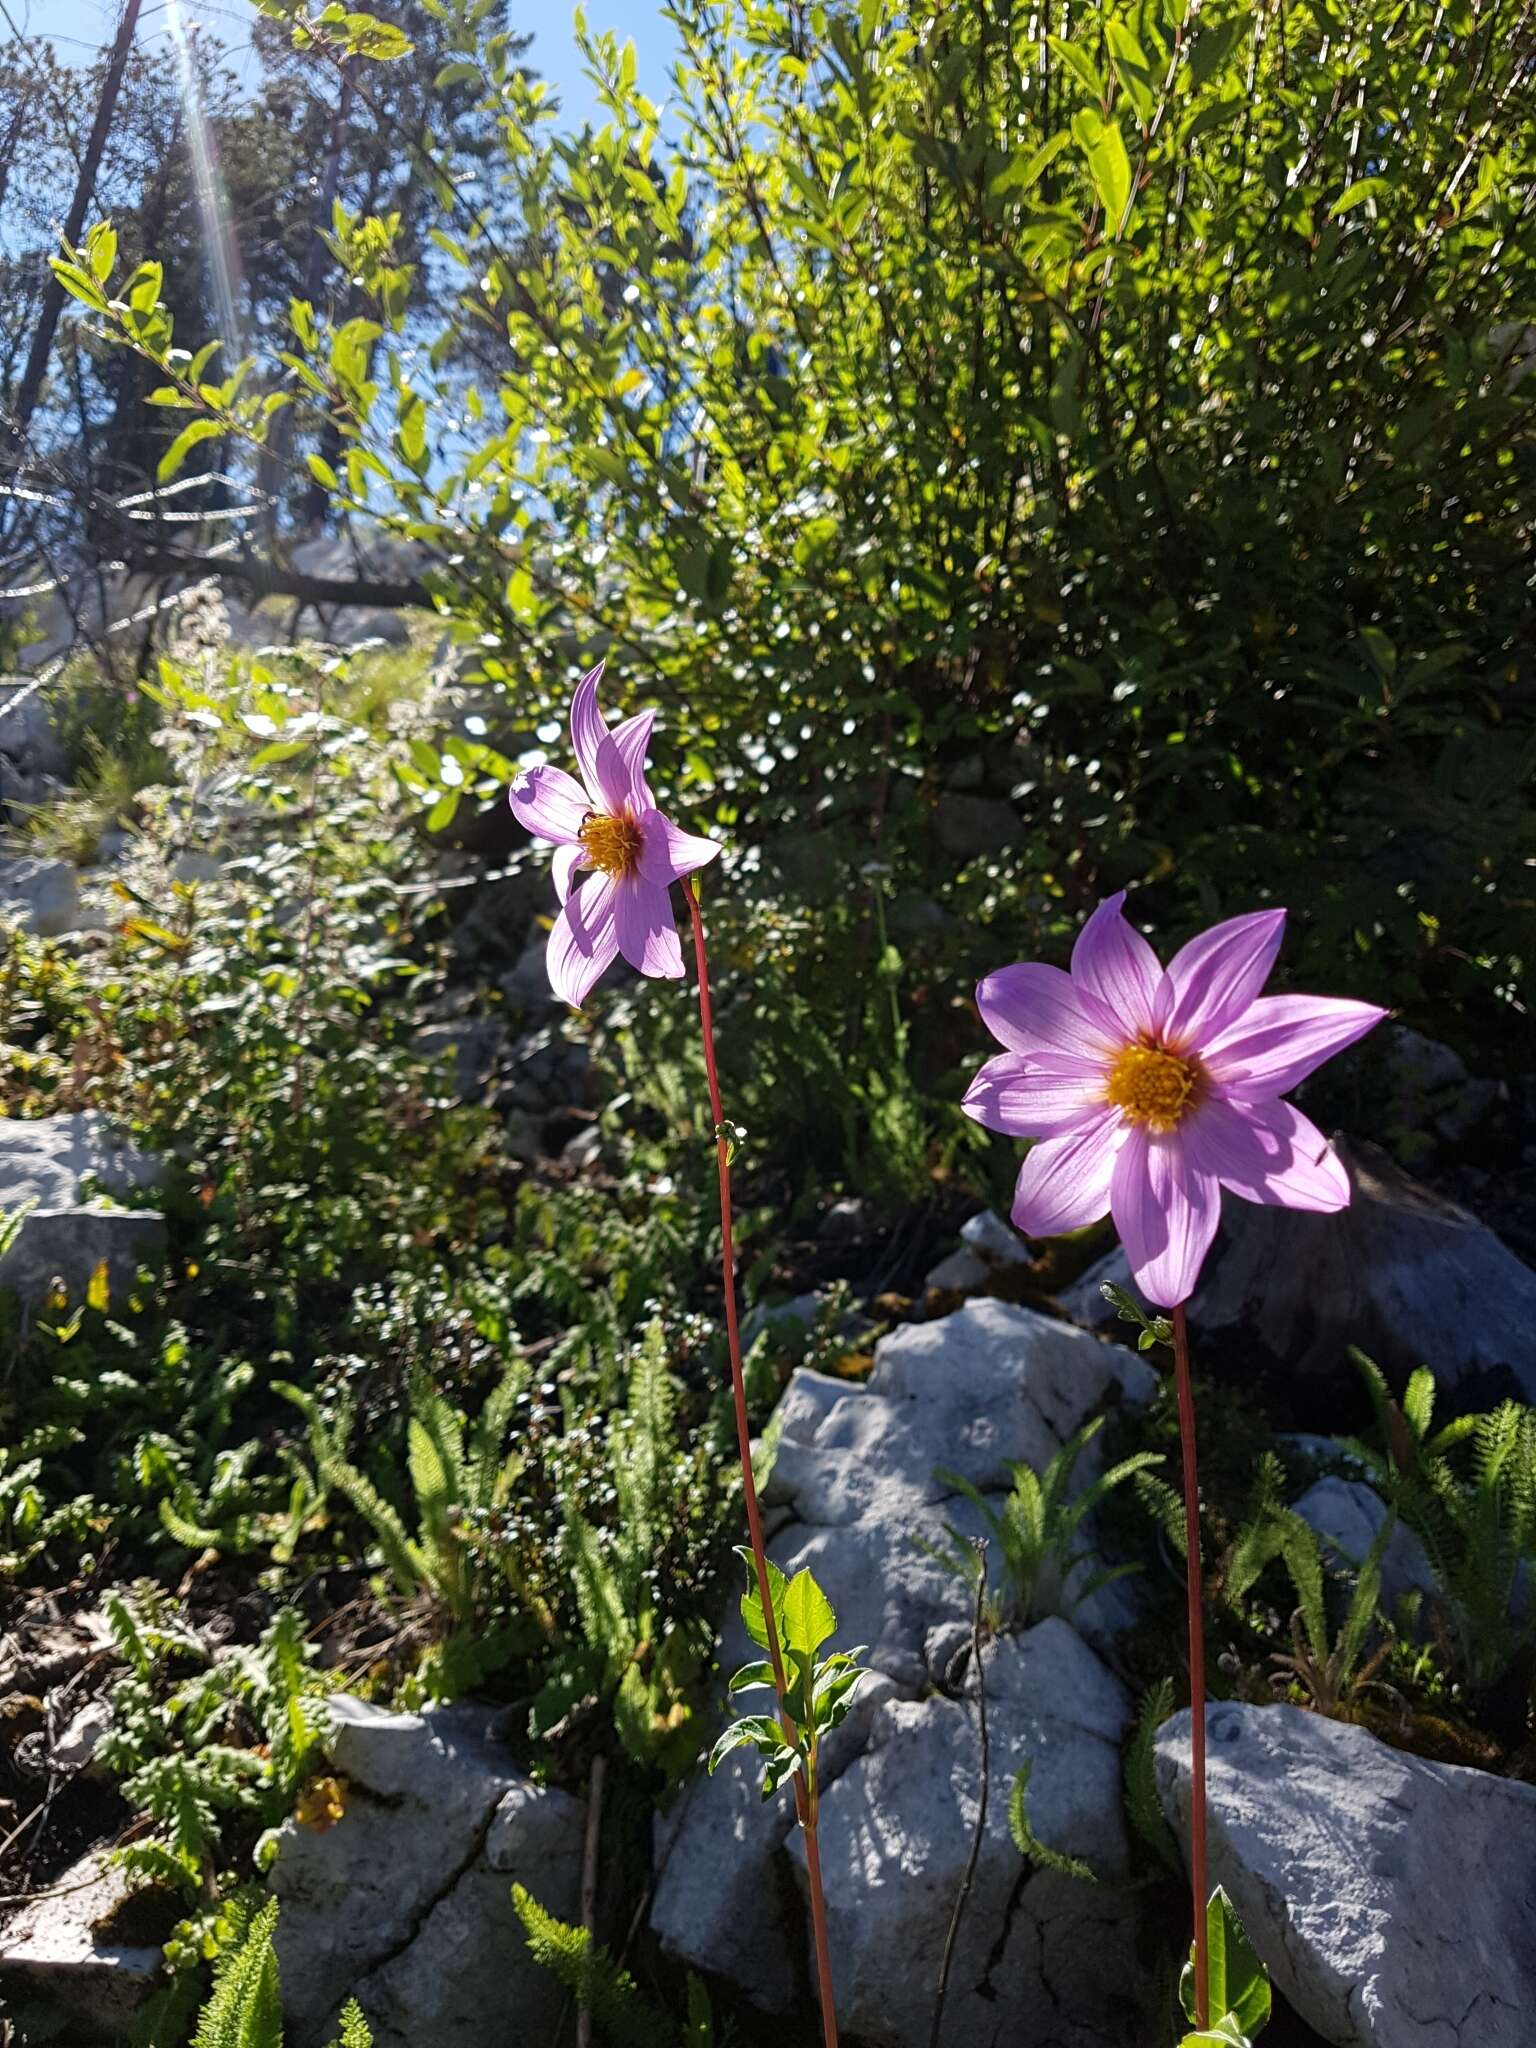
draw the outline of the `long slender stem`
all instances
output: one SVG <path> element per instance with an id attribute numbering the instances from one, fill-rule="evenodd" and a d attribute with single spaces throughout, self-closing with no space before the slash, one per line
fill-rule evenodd
<path id="1" fill-rule="evenodd" d="M 984 1615 L 987 1586 L 987 1542 L 983 1539 L 973 1539 L 976 1556 L 976 1580 L 972 1632 L 972 1658 L 976 1678 L 979 1728 L 980 1774 L 978 1811 L 967 1860 L 947 1930 L 930 2033 L 929 2048 L 940 2048 L 944 2013 L 955 1948 L 973 1884 L 986 1827 L 990 1782 L 990 1759 L 986 1706 L 985 1673 L 982 1660 Z"/>
<path id="2" fill-rule="evenodd" d="M 787 1707 L 788 1687 L 771 1596 L 760 1508 L 752 1467 L 750 1432 L 737 1312 L 730 1172 L 730 1149 L 718 1079 L 705 938 L 697 897 L 690 877 L 680 884 L 689 910 L 697 969 L 701 1028 L 712 1118 L 715 1127 L 722 1239 L 723 1292 L 739 1454 L 749 1535 L 772 1670 L 786 1736 L 795 1740 L 794 1724 Z M 819 1852 L 817 1802 L 802 1773 L 793 1779 L 797 1816 L 805 1840 L 808 1886 L 825 2048 L 839 2048 L 828 1931 Z"/>
<path id="3" fill-rule="evenodd" d="M 1172 1310 L 1177 1398 L 1180 1428 L 1185 1508 L 1188 1641 L 1191 1701 L 1191 1788 L 1190 1868 L 1193 1900 L 1197 2022 L 1202 2029 L 1210 2025 L 1207 1908 L 1206 1749 L 1205 1670 L 1196 1426 L 1185 1314 L 1182 1304 Z"/>

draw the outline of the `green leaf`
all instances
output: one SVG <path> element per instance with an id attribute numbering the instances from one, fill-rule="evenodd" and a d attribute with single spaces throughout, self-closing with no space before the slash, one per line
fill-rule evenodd
<path id="1" fill-rule="evenodd" d="M 808 1569 L 802 1569 L 789 1581 L 783 1603 L 784 1649 L 788 1653 L 811 1658 L 836 1631 L 837 1621 L 835 1612 Z"/>
<path id="2" fill-rule="evenodd" d="M 737 1545 L 737 1553 L 742 1559 L 748 1572 L 748 1589 L 742 1596 L 741 1607 L 742 1620 L 752 1641 L 760 1648 L 768 1649 L 768 1636 L 757 1584 L 755 1566 L 751 1549 Z M 780 1638 L 784 1633 L 783 1610 L 787 1582 L 783 1573 L 769 1558 L 766 1562 L 769 1593 Z"/>
<path id="3" fill-rule="evenodd" d="M 1383 177 L 1373 176 L 1360 179 L 1348 186 L 1330 208 L 1329 219 L 1335 219 L 1366 201 L 1384 194 L 1391 189 L 1390 181 Z"/>
<path id="4" fill-rule="evenodd" d="M 1104 234 L 1106 239 L 1117 237 L 1131 195 L 1132 175 L 1130 163 L 1118 125 L 1104 119 L 1094 109 L 1084 109 L 1075 116 L 1072 126 L 1073 134 L 1085 156 L 1090 177 L 1104 214 Z"/>
<path id="5" fill-rule="evenodd" d="M 993 189 L 999 192 L 1016 190 L 1027 192 L 1034 187 L 1050 164 L 1072 140 L 1070 132 L 1064 128 L 1027 155 L 1017 151 L 1008 164 L 993 182 Z"/>
<path id="6" fill-rule="evenodd" d="M 1095 99 L 1104 100 L 1106 95 L 1104 82 L 1096 67 L 1085 51 L 1078 44 L 1050 35 L 1046 40 L 1051 51 L 1067 65 L 1086 87 Z"/>
<path id="7" fill-rule="evenodd" d="M 86 238 L 86 251 L 90 270 L 98 283 L 105 284 L 115 264 L 118 247 L 118 238 L 115 230 L 108 222 L 101 222 L 92 227 Z"/>
<path id="8" fill-rule="evenodd" d="M 1210 2010 L 1220 2016 L 1217 2028 L 1235 2024 L 1237 2041 L 1257 2033 L 1270 2018 L 1272 1996 L 1268 1979 L 1225 1890 L 1218 1886 L 1210 1898 L 1207 1911 Z M 1181 1977 L 1180 1996 L 1187 2018 L 1197 2023 L 1193 1953 Z"/>
<path id="9" fill-rule="evenodd" d="M 181 469 L 191 449 L 206 439 L 221 437 L 225 429 L 220 421 L 200 416 L 186 425 L 162 456 L 157 466 L 158 481 L 164 482 L 175 476 Z"/>

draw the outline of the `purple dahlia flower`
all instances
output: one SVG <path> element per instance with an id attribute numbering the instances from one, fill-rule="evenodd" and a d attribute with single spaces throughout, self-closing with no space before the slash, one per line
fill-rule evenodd
<path id="1" fill-rule="evenodd" d="M 1039 962 L 1005 967 L 978 983 L 977 1000 L 984 1022 L 1006 1050 L 983 1064 L 964 1099 L 966 1113 L 993 1130 L 1037 1140 L 1020 1169 L 1012 1215 L 1021 1232 L 1040 1238 L 1075 1230 L 1111 1213 L 1138 1284 L 1153 1303 L 1173 1308 L 1191 1295 L 1217 1227 L 1223 1187 L 1249 1201 L 1330 1213 L 1349 1205 L 1351 1188 L 1344 1167 L 1321 1132 L 1283 1097 L 1327 1058 L 1361 1037 L 1388 1013 L 1363 1001 L 1260 994 L 1279 947 L 1286 912 L 1276 909 L 1230 919 L 1187 943 L 1163 971 L 1151 947 L 1122 915 L 1123 891 L 1101 902 L 1077 938 L 1069 973 Z"/>
<path id="2" fill-rule="evenodd" d="M 684 966 L 669 893 L 672 884 L 717 856 L 717 843 L 685 832 L 657 809 L 643 769 L 655 711 L 643 711 L 609 731 L 596 699 L 602 662 L 579 683 L 571 707 L 571 738 L 582 780 L 549 765 L 522 773 L 510 790 L 511 809 L 527 831 L 555 845 L 554 878 L 562 909 L 550 933 L 546 962 L 552 990 L 563 1000 L 578 1007 L 618 953 L 647 977 L 682 978 Z M 577 885 L 576 876 L 584 867 L 595 871 Z"/>

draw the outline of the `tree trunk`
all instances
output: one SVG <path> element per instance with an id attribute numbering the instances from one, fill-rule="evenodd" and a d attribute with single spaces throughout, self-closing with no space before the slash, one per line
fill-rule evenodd
<path id="1" fill-rule="evenodd" d="M 137 25 L 142 0 L 126 0 L 67 219 L 64 225 L 64 239 L 73 246 L 80 242 Z M 66 296 L 63 286 L 50 274 L 12 417 L 6 425 L 4 437 L 14 449 L 24 441 L 43 388 L 57 326 Z"/>

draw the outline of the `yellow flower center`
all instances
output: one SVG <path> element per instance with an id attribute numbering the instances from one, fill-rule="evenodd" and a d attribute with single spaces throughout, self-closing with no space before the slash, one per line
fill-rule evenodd
<path id="1" fill-rule="evenodd" d="M 1116 1058 L 1108 1077 L 1106 1099 L 1133 1122 L 1147 1124 L 1153 1132 L 1164 1133 L 1174 1128 L 1195 1102 L 1202 1075 L 1196 1061 L 1159 1047 L 1138 1044 L 1125 1047 Z"/>
<path id="2" fill-rule="evenodd" d="M 629 816 L 612 816 L 594 813 L 589 815 L 581 827 L 579 837 L 593 866 L 606 874 L 620 876 L 633 872 L 637 866 L 642 847 L 642 835 L 638 824 Z"/>

